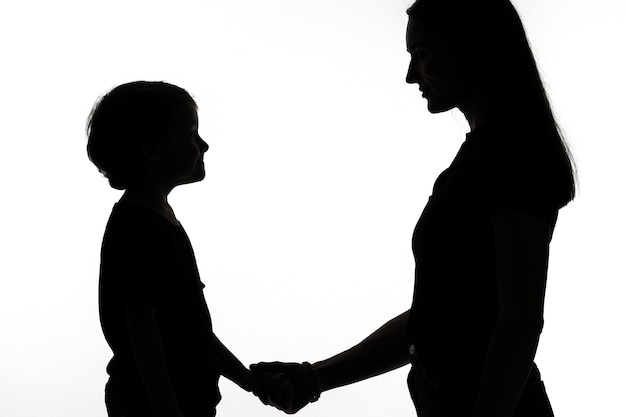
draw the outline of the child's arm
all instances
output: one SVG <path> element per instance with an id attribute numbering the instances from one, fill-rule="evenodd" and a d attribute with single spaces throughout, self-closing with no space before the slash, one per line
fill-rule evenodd
<path id="1" fill-rule="evenodd" d="M 184 417 L 178 408 L 173 389 L 167 371 L 162 342 L 155 318 L 155 312 L 153 308 L 141 307 L 126 303 L 125 309 L 129 336 L 136 363 L 141 376 L 155 417 Z"/>
<path id="2" fill-rule="evenodd" d="M 223 344 L 218 338 L 218 337 L 214 335 L 214 344 L 221 366 L 221 374 L 242 388 L 247 391 L 257 391 L 256 383 L 249 369 L 244 366 Z"/>

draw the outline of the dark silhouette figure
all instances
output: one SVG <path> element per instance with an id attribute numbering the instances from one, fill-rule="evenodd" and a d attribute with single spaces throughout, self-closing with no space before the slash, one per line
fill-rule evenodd
<path id="1" fill-rule="evenodd" d="M 221 374 L 249 392 L 258 386 L 252 375 L 213 333 L 210 315 L 202 291 L 204 285 L 200 279 L 191 243 L 168 202 L 167 196 L 175 186 L 201 181 L 205 176 L 203 156 L 209 147 L 199 135 L 196 103 L 184 89 L 167 83 L 141 81 L 121 85 L 113 89 L 96 104 L 89 118 L 87 151 L 90 159 L 109 180 L 111 186 L 126 191 L 112 210 L 104 236 L 101 255 L 99 302 L 102 330 L 114 354 L 107 368 L 109 379 L 104 393 L 109 417 L 206 417 L 215 415 L 215 408 L 220 399 L 217 380 Z"/>
<path id="2" fill-rule="evenodd" d="M 540 417 L 554 415 L 534 358 L 542 327 L 549 247 L 559 209 L 575 198 L 574 166 L 554 119 L 520 20 L 509 0 L 418 0 L 408 9 L 407 48 L 411 58 L 406 81 L 418 85 L 432 114 L 459 108 L 472 128 L 451 164 L 435 181 L 433 191 L 413 233 L 413 250 L 416 262 L 415 285 L 412 306 L 349 350 L 317 363 L 263 363 L 250 366 L 253 372 L 267 378 L 268 395 L 261 399 L 291 414 L 318 398 L 321 392 L 359 381 L 411 363 L 408 386 L 419 417 Z"/>

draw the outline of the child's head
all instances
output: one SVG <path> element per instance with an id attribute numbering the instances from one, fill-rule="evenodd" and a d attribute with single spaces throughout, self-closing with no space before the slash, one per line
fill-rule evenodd
<path id="1" fill-rule="evenodd" d="M 187 91 L 174 85 L 163 82 L 138 81 L 117 86 L 97 102 L 88 118 L 87 131 L 88 138 L 87 151 L 90 159 L 107 179 L 113 188 L 122 190 L 136 185 L 143 180 L 146 156 L 156 153 L 167 144 L 172 135 L 182 135 L 193 136 L 192 140 L 202 149 L 207 146 L 197 135 L 196 103 Z M 195 126 L 180 126 L 182 123 Z"/>

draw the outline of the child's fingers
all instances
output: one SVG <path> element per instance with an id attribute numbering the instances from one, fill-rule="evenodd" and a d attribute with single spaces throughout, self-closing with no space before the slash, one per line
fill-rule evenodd
<path id="1" fill-rule="evenodd" d="M 265 371 L 264 373 L 257 373 L 252 375 L 253 383 L 253 388 L 252 390 L 255 396 L 259 398 L 261 402 L 268 406 L 270 400 L 268 399 L 269 393 L 273 388 L 279 381 L 275 379 L 274 375 Z"/>
<path id="2" fill-rule="evenodd" d="M 270 399 L 273 397 L 279 398 L 286 388 L 279 388 L 287 379 L 286 374 L 278 373 L 275 374 L 268 372 L 263 373 L 258 373 L 254 375 L 256 388 L 254 390 L 254 394 L 266 405 L 274 405 Z"/>
<path id="3" fill-rule="evenodd" d="M 280 379 L 280 382 L 276 383 L 273 387 L 269 395 L 269 404 L 283 411 L 290 412 L 293 401 L 295 392 L 295 388 L 291 380 L 287 379 Z M 282 374 L 281 378 L 285 376 Z"/>

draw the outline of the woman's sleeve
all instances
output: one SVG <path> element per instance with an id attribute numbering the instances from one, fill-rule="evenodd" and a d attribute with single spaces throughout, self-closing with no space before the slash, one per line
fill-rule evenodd
<path id="1" fill-rule="evenodd" d="M 555 167 L 551 165 L 549 155 L 522 143 L 517 142 L 505 147 L 501 147 L 494 153 L 487 180 L 490 185 L 489 190 L 493 211 L 518 211 L 545 220 L 550 224 L 554 224 L 558 210 L 562 205 L 560 201 L 561 191 L 555 178 Z"/>

